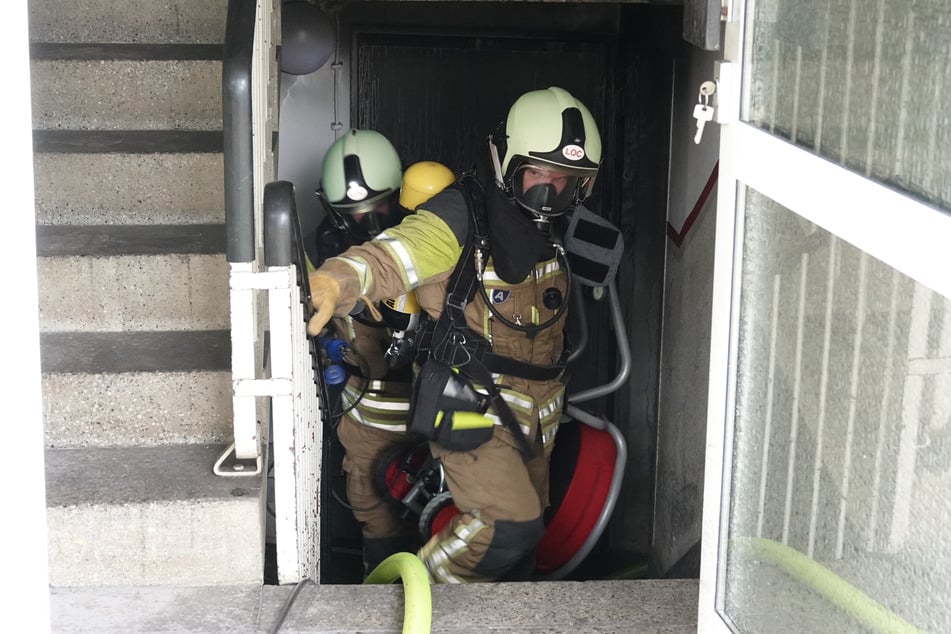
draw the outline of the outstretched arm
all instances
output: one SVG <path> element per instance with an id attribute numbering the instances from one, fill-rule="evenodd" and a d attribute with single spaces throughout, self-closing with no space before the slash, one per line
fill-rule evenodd
<path id="1" fill-rule="evenodd" d="M 458 227 L 454 228 L 437 213 L 422 210 L 367 243 L 352 247 L 340 255 L 329 259 L 315 272 L 310 275 L 312 303 L 316 311 L 307 328 L 312 335 L 318 333 L 333 316 L 345 316 L 362 298 L 372 310 L 377 301 L 399 296 L 421 285 L 441 281 L 450 275 L 462 251 L 462 241 Z"/>

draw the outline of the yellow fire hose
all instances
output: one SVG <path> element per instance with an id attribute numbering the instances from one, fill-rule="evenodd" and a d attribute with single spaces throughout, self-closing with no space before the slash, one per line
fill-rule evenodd
<path id="1" fill-rule="evenodd" d="M 401 578 L 404 588 L 405 604 L 402 634 L 430 634 L 432 622 L 432 598 L 428 572 L 420 560 L 413 554 L 406 552 L 393 554 L 381 562 L 365 579 L 364 584 L 389 584 Z"/>
<path id="2" fill-rule="evenodd" d="M 748 556 L 752 556 L 772 564 L 819 593 L 832 603 L 875 632 L 893 634 L 923 634 L 921 630 L 880 604 L 863 592 L 827 568 L 796 550 L 778 542 L 761 538 L 734 538 L 730 542 Z"/>

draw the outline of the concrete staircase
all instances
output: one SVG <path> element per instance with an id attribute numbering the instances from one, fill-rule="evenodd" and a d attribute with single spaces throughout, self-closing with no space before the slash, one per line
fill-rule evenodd
<path id="1" fill-rule="evenodd" d="M 218 478 L 211 469 L 232 434 L 228 273 L 225 250 L 221 115 L 221 60 L 227 0 L 128 0 L 29 0 L 38 260 L 51 581 L 52 586 L 195 585 L 260 582 L 263 575 L 261 478 Z"/>

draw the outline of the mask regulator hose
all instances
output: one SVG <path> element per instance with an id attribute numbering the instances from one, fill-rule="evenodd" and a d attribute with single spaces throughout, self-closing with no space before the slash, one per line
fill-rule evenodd
<path id="1" fill-rule="evenodd" d="M 561 267 L 567 277 L 567 285 L 564 297 L 558 297 L 552 306 L 545 306 L 554 310 L 554 314 L 547 320 L 540 324 L 522 324 L 506 318 L 494 305 L 486 290 L 482 277 L 482 270 L 477 267 L 479 292 L 486 306 L 492 315 L 507 327 L 531 335 L 538 333 L 552 326 L 564 317 L 567 313 L 568 303 L 572 293 L 572 285 L 570 264 L 564 249 L 560 244 L 552 244 Z"/>

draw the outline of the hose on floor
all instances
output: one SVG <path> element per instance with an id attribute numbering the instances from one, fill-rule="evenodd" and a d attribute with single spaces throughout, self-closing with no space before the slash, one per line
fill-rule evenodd
<path id="1" fill-rule="evenodd" d="M 863 592 L 827 568 L 798 551 L 779 542 L 761 538 L 735 538 L 730 541 L 748 556 L 752 556 L 772 564 L 811 588 L 874 632 L 894 634 L 923 634 L 921 630 L 880 604 Z"/>
<path id="2" fill-rule="evenodd" d="M 401 578 L 404 588 L 405 605 L 402 634 L 431 634 L 432 616 L 432 603 L 431 590 L 428 572 L 420 560 L 413 553 L 401 552 L 392 555 L 383 560 L 365 579 L 364 584 L 389 584 Z M 284 605 L 276 621 L 268 634 L 276 634 L 281 628 L 291 608 L 303 587 L 313 581 L 303 578 L 296 586 Z"/>
<path id="3" fill-rule="evenodd" d="M 428 572 L 422 562 L 413 553 L 401 552 L 392 555 L 383 560 L 365 579 L 364 584 L 389 584 L 401 578 L 404 588 L 405 604 L 402 634 L 430 634 L 432 623 L 432 602 L 431 589 Z"/>

